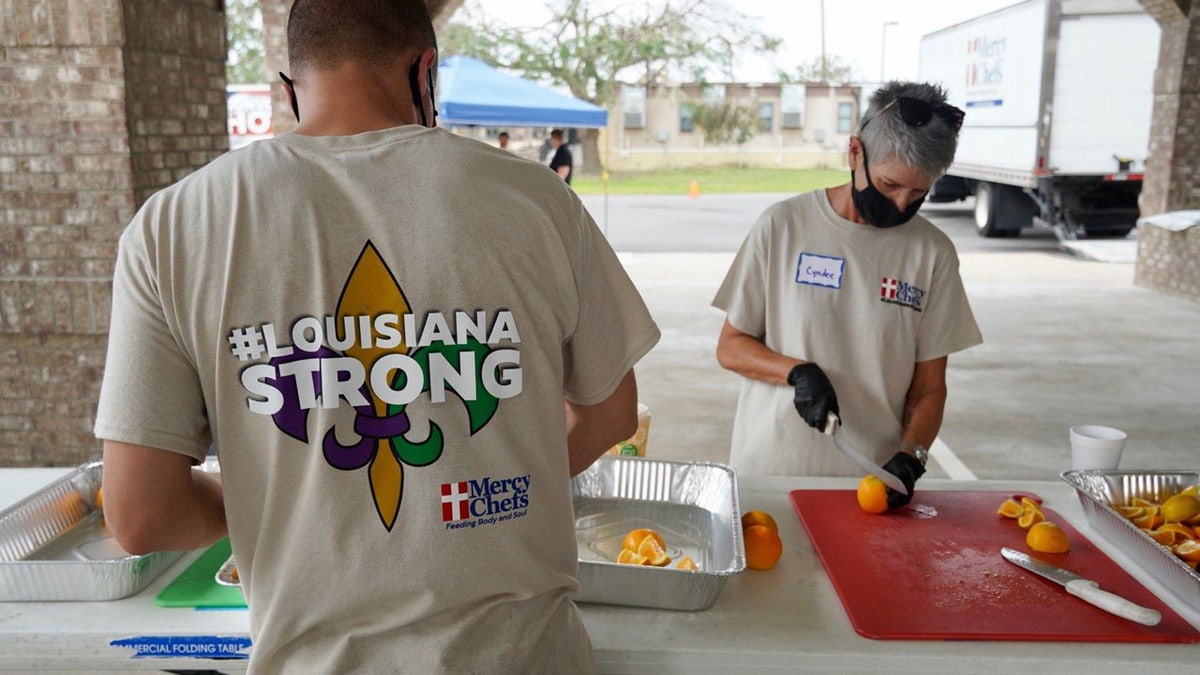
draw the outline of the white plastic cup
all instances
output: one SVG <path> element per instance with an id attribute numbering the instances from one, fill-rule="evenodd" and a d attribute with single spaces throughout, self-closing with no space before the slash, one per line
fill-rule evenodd
<path id="1" fill-rule="evenodd" d="M 1071 449 L 1071 465 L 1073 470 L 1116 470 L 1128 435 L 1121 430 L 1110 427 L 1097 425 L 1077 425 L 1070 427 L 1069 434 Z"/>

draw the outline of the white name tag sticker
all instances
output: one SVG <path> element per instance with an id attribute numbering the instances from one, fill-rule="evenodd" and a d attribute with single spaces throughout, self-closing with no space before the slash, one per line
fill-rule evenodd
<path id="1" fill-rule="evenodd" d="M 798 283 L 837 289 L 841 288 L 846 259 L 806 253 L 801 253 L 797 268 L 795 281 Z"/>

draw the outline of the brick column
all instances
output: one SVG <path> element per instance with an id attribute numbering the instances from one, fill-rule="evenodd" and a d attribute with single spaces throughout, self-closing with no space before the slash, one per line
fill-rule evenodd
<path id="1" fill-rule="evenodd" d="M 1154 108 L 1146 176 L 1139 202 L 1142 216 L 1179 210 L 1200 208 L 1200 141 L 1195 134 L 1200 125 L 1200 4 L 1175 0 L 1139 0 L 1147 12 L 1157 20 L 1162 30 L 1159 59 L 1154 85 Z M 1183 232 L 1174 232 L 1151 226 L 1139 227 L 1139 246 L 1134 283 L 1151 289 L 1200 301 L 1200 228 L 1195 227 Z"/>
<path id="2" fill-rule="evenodd" d="M 109 326 L 111 279 L 118 235 L 147 196 L 207 162 L 228 147 L 224 90 L 224 15 L 221 0 L 5 0 L 0 8 L 0 466 L 70 465 L 98 457 L 99 446 L 91 433 Z"/>

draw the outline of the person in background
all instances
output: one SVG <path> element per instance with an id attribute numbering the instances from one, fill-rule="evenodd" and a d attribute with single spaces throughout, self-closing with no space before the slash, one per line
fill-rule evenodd
<path id="1" fill-rule="evenodd" d="M 550 135 L 550 142 L 555 151 L 549 165 L 568 185 L 571 183 L 573 171 L 573 159 L 572 154 L 564 140 L 564 133 L 562 129 L 553 129 Z"/>
<path id="2" fill-rule="evenodd" d="M 507 149 L 509 144 L 509 134 L 506 132 L 501 132 L 498 136 L 498 147 L 501 149 Z"/>
<path id="3" fill-rule="evenodd" d="M 717 359 L 723 367 L 743 376 L 731 446 L 731 463 L 744 474 L 852 476 L 864 473 L 837 449 L 830 435 L 822 433 L 834 413 L 852 445 L 905 483 L 908 496 L 888 488 L 889 507 L 907 505 L 941 425 L 945 403 L 948 355 L 982 342 L 963 287 L 956 253 L 950 239 L 917 212 L 933 183 L 950 167 L 964 113 L 947 103 L 943 89 L 924 83 L 890 82 L 875 92 L 847 151 L 851 182 L 803 194 L 770 206 L 754 225 L 712 303 L 728 314 L 718 340 Z"/>
<path id="4" fill-rule="evenodd" d="M 637 388 L 632 366 L 658 341 L 659 331 L 616 256 L 575 194 L 547 167 L 436 128 L 436 38 L 424 0 L 295 0 L 286 26 L 291 75 L 285 86 L 299 123 L 294 132 L 229 153 L 148 199 L 119 240 L 107 361 L 94 431 L 104 442 L 105 523 L 130 553 L 201 548 L 229 534 L 249 612 L 253 652 L 249 672 L 594 672 L 591 644 L 571 596 L 579 590 L 570 478 L 636 429 Z M 218 449 L 220 477 L 197 470 L 212 440 Z"/>

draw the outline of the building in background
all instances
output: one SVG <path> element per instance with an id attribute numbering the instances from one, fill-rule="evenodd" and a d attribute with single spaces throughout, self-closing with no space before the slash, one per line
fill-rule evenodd
<path id="1" fill-rule="evenodd" d="M 875 86 L 810 84 L 687 83 L 644 87 L 626 84 L 610 117 L 605 139 L 601 139 L 601 151 L 609 154 L 601 161 L 613 171 L 696 166 L 736 165 L 769 168 L 843 168 L 846 149 L 863 107 L 859 96 L 873 90 Z M 693 105 L 707 101 L 749 106 L 757 112 L 758 124 L 754 135 L 743 143 L 710 144 L 693 117 Z"/>

